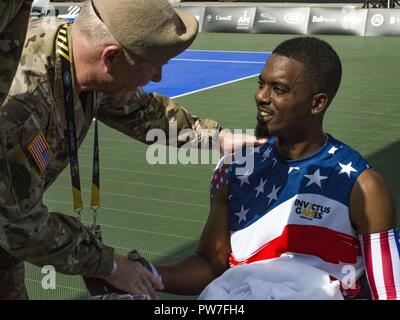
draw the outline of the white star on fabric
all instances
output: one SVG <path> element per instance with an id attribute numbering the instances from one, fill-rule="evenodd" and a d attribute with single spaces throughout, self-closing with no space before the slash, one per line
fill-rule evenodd
<path id="1" fill-rule="evenodd" d="M 263 158 L 265 158 L 261 161 L 264 161 L 268 158 L 270 157 L 270 153 L 272 152 L 272 148 L 270 146 L 263 154 Z"/>
<path id="2" fill-rule="evenodd" d="M 264 182 L 263 180 L 261 177 L 260 184 L 255 188 L 253 189 L 257 191 L 257 193 L 255 197 L 256 198 L 258 197 L 259 193 L 264 193 L 264 186 L 268 179 L 267 178 Z"/>
<path id="3" fill-rule="evenodd" d="M 254 153 L 259 153 L 261 148 L 261 146 L 256 147 L 254 149 Z"/>
<path id="4" fill-rule="evenodd" d="M 273 200 L 277 200 L 277 194 L 281 187 L 280 185 L 277 189 L 274 183 L 271 193 L 266 196 L 268 199 L 269 197 L 268 207 L 272 201 Z"/>
<path id="5" fill-rule="evenodd" d="M 249 175 L 241 175 L 243 176 L 238 176 L 238 178 L 240 181 L 240 186 L 241 188 L 243 184 L 250 184 L 249 179 Z"/>
<path id="6" fill-rule="evenodd" d="M 294 170 L 298 170 L 301 168 L 297 167 L 289 167 L 288 174 L 289 174 Z"/>
<path id="7" fill-rule="evenodd" d="M 240 224 L 242 220 L 245 221 L 247 221 L 247 217 L 246 216 L 248 212 L 251 209 L 244 210 L 244 206 L 242 205 L 240 212 L 233 213 L 239 218 L 238 224 Z"/>
<path id="8" fill-rule="evenodd" d="M 357 172 L 357 170 L 352 167 L 352 162 L 350 162 L 346 165 L 342 164 L 343 163 L 338 162 L 341 168 L 341 171 L 338 173 L 341 174 L 346 173 L 350 179 L 351 172 Z"/>
<path id="9" fill-rule="evenodd" d="M 271 167 L 274 167 L 276 165 L 277 161 L 277 159 L 275 158 L 273 158 L 273 166 Z"/>
<path id="10" fill-rule="evenodd" d="M 334 146 L 332 146 L 332 147 L 328 152 L 329 154 L 334 155 L 337 150 L 340 150 Z"/>
<path id="11" fill-rule="evenodd" d="M 308 179 L 309 179 L 308 183 L 307 183 L 306 187 L 311 185 L 315 183 L 316 184 L 321 188 L 321 181 L 329 178 L 326 176 L 321 176 L 320 173 L 320 169 L 318 169 L 311 175 L 303 175 Z"/>

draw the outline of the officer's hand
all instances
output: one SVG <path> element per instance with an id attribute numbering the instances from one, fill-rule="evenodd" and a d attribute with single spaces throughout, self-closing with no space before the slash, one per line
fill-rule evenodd
<path id="1" fill-rule="evenodd" d="M 154 299 L 158 298 L 155 290 L 163 290 L 163 286 L 161 282 L 154 277 L 141 263 L 133 261 L 124 256 L 115 253 L 114 258 L 117 264 L 117 268 L 110 276 L 103 278 L 109 283 L 117 289 L 133 294 L 145 294 Z"/>
<path id="2" fill-rule="evenodd" d="M 220 149 L 220 153 L 223 155 L 228 155 L 233 153 L 236 151 L 246 147 L 251 147 L 260 145 L 265 143 L 269 140 L 266 138 L 258 138 L 254 136 L 247 134 L 238 134 L 232 133 L 228 130 L 223 130 L 219 133 Z"/>

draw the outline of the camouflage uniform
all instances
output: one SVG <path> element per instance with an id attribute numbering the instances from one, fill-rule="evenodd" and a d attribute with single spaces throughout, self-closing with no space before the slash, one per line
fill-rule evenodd
<path id="1" fill-rule="evenodd" d="M 61 58 L 55 51 L 55 39 L 58 28 L 64 21 L 47 24 L 47 20 L 36 20 L 30 24 L 20 65 L 9 93 L 1 111 L 0 126 L 5 134 L 6 148 L 6 155 L 9 167 L 0 166 L 0 245 L 4 250 L 0 251 L 3 271 L 8 264 L 8 273 L 15 275 L 14 287 L 23 287 L 23 260 L 39 266 L 53 265 L 57 271 L 68 274 L 80 274 L 88 276 L 103 276 L 111 273 L 113 260 L 113 249 L 97 242 L 77 218 L 54 212 L 50 214 L 43 202 L 43 193 L 69 163 L 68 144 L 65 122 L 63 87 L 61 76 Z M 96 104 L 93 92 L 83 95 L 74 94 L 77 144 L 81 144 L 87 133 L 92 122 L 93 107 L 98 108 L 98 120 L 144 143 L 147 131 L 153 128 L 160 128 L 167 131 L 169 120 L 176 120 L 178 129 L 189 128 L 195 129 L 197 142 L 204 138 L 200 129 L 219 129 L 218 123 L 211 120 L 201 120 L 191 115 L 171 100 L 158 94 L 145 94 L 140 91 L 135 94 L 127 105 L 122 105 L 110 97 L 98 94 Z M 52 158 L 44 170 L 37 165 L 28 146 L 41 132 L 44 136 L 51 151 Z M 12 197 L 2 182 L 6 180 L 7 174 L 11 175 L 17 197 Z M 0 292 L 6 285 L 2 270 L 0 270 Z"/>
<path id="2" fill-rule="evenodd" d="M 33 0 L 17 0 L 13 1 L 7 0 L 0 0 L 0 106 L 2 105 L 3 101 L 7 94 L 18 65 L 23 46 L 29 19 L 30 8 Z"/>
<path id="3" fill-rule="evenodd" d="M 14 1 L 4 0 L 0 0 L 0 106 L 1 106 L 8 92 L 17 69 L 25 38 L 29 20 L 29 16 L 32 0 L 18 0 Z M 0 273 L 3 280 L 0 290 L 0 299 L 9 298 L 9 299 L 22 298 L 27 298 L 27 292 L 23 285 L 24 271 L 19 262 L 12 256 L 6 253 L 2 247 L 0 247 Z M 2 194 L 10 192 L 11 179 L 7 179 L 1 183 Z M 3 154 L 3 147 L 2 134 L 0 131 L 0 154 Z M 4 160 L 1 165 L 5 165 Z M 5 195 L 7 198 L 11 195 Z"/>

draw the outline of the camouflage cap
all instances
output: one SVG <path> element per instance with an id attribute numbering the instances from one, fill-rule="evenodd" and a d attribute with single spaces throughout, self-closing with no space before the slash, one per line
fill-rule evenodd
<path id="1" fill-rule="evenodd" d="M 92 0 L 93 9 L 106 26 L 113 36 L 129 55 L 134 56 L 139 56 L 148 60 L 161 63 L 165 63 L 170 59 L 182 52 L 192 43 L 196 36 L 198 31 L 198 23 L 194 16 L 179 10 L 175 10 L 167 0 Z"/>

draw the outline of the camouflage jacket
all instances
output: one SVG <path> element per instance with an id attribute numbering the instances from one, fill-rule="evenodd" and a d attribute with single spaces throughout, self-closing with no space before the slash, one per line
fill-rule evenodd
<path id="1" fill-rule="evenodd" d="M 1 111 L 0 124 L 4 133 L 8 170 L 1 167 L 1 182 L 11 175 L 15 191 L 14 196 L 5 190 L 4 183 L 0 186 L 0 245 L 15 257 L 40 266 L 47 264 L 53 265 L 58 272 L 91 276 L 107 275 L 112 269 L 113 249 L 98 243 L 77 218 L 55 212 L 49 213 L 47 208 L 43 203 L 43 193 L 69 163 L 68 144 L 65 122 L 63 87 L 61 76 L 61 58 L 55 51 L 55 39 L 58 27 L 66 21 L 35 20 L 30 24 L 20 64 L 8 96 Z M 98 108 L 98 119 L 108 125 L 144 143 L 147 131 L 153 128 L 168 129 L 169 120 L 177 121 L 178 131 L 185 128 L 195 129 L 195 139 L 202 140 L 201 129 L 218 129 L 218 124 L 211 120 L 202 120 L 190 114 L 171 100 L 158 94 L 146 94 L 142 91 L 137 92 L 127 105 L 122 105 L 113 99 L 104 95 L 98 94 L 96 104 L 92 93 L 86 94 L 84 99 L 74 92 L 74 103 L 77 143 L 79 147 L 87 133 L 92 122 L 93 108 Z M 52 158 L 49 162 L 39 163 L 32 146 L 40 142 L 44 144 Z"/>
<path id="2" fill-rule="evenodd" d="M 31 5 L 33 0 L 17 0 L 13 1 L 7 0 L 0 0 L 0 106 L 1 106 L 7 94 L 10 87 L 19 62 L 28 24 Z"/>

